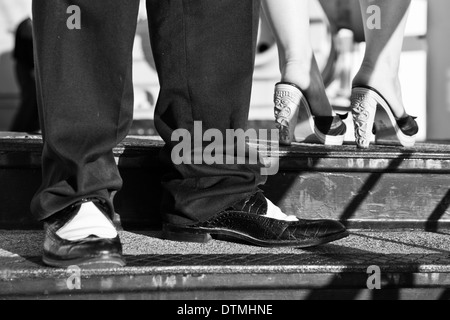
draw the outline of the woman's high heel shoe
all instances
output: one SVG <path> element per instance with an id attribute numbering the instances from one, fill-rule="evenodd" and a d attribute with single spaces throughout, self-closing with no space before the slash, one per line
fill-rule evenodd
<path id="1" fill-rule="evenodd" d="M 320 143 L 326 145 L 343 145 L 347 127 L 340 116 L 320 117 L 313 117 L 310 106 L 306 98 L 299 87 L 294 84 L 288 83 L 278 83 L 275 87 L 275 93 L 274 97 L 275 107 L 275 117 L 278 129 L 280 130 L 280 144 L 289 146 L 293 142 Z M 301 123 L 298 123 L 300 118 Z"/>
<path id="2" fill-rule="evenodd" d="M 381 107 L 385 112 L 389 120 L 388 125 L 392 128 L 399 143 L 405 147 L 414 147 L 416 140 L 416 136 L 419 130 L 419 129 L 414 117 L 409 116 L 399 119 L 395 117 L 388 102 L 386 100 L 376 89 L 366 86 L 354 86 L 352 90 L 351 102 L 353 114 L 353 118 L 355 127 L 355 135 L 357 147 L 366 149 L 370 146 L 370 142 L 374 140 L 374 133 L 375 135 L 374 124 L 378 107 Z"/>

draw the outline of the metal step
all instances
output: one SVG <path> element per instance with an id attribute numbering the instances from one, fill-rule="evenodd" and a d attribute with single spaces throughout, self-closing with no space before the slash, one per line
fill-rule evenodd
<path id="1" fill-rule="evenodd" d="M 428 300 L 450 299 L 450 233 L 434 233 L 404 230 L 385 232 L 353 231 L 350 237 L 334 243 L 309 250 L 262 248 L 214 240 L 207 244 L 180 243 L 162 240 L 159 232 L 122 232 L 121 236 L 128 265 L 122 269 L 79 270 L 75 266 L 68 269 L 53 269 L 43 266 L 40 256 L 43 233 L 38 231 L 0 231 L 0 299 L 141 299 L 164 300 L 230 300 L 245 304 L 245 300 L 314 300 L 318 299 L 343 300 L 373 300 L 380 299 L 403 300 L 421 299 Z"/>
<path id="2" fill-rule="evenodd" d="M 303 218 L 328 218 L 340 220 L 350 228 L 383 229 L 409 228 L 431 231 L 447 230 L 450 226 L 450 145 L 442 143 L 423 143 L 410 150 L 396 146 L 374 146 L 368 150 L 359 150 L 353 144 L 337 147 L 327 147 L 319 145 L 296 144 L 292 147 L 269 151 L 265 156 L 281 160 L 279 173 L 270 177 L 263 189 L 266 195 L 287 212 L 294 213 Z M 124 182 L 123 190 L 115 197 L 116 211 L 120 214 L 125 228 L 143 228 L 156 229 L 160 226 L 159 203 L 161 196 L 160 182 L 162 173 L 158 155 L 163 143 L 158 137 L 142 136 L 130 136 L 114 150 Z M 0 204 L 0 229 L 33 229 L 41 227 L 31 217 L 29 210 L 29 201 L 39 186 L 41 177 L 40 164 L 42 141 L 40 136 L 4 133 L 0 137 Z"/>

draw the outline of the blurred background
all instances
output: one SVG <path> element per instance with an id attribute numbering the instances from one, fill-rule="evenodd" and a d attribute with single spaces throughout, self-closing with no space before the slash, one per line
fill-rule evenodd
<path id="1" fill-rule="evenodd" d="M 450 11 L 450 0 L 413 0 L 412 10 L 409 19 L 403 53 L 400 75 L 403 88 L 403 96 L 407 112 L 418 117 L 420 129 L 418 141 L 450 140 L 450 44 L 446 37 L 450 31 L 450 20 L 447 16 Z M 351 80 L 361 62 L 365 46 L 359 5 L 357 0 L 304 0 L 311 2 L 311 39 L 324 77 L 331 102 L 339 113 L 348 112 Z M 0 0 L 0 131 L 35 132 L 33 121 L 34 113 L 30 111 L 25 113 L 20 111 L 25 103 L 30 110 L 35 103 L 30 85 L 32 78 L 32 67 L 26 61 L 18 76 L 17 59 L 14 54 L 17 41 L 21 43 L 21 48 L 28 48 L 30 41 L 29 26 L 26 22 L 31 16 L 31 0 Z M 142 2 L 134 50 L 135 121 L 130 134 L 143 135 L 156 135 L 152 120 L 159 87 L 149 43 L 144 1 Z M 250 127 L 273 127 L 273 108 L 272 99 L 274 84 L 279 80 L 278 57 L 274 38 L 263 17 L 262 18 L 255 66 L 254 83 L 250 113 Z M 21 98 L 21 88 L 28 88 L 28 93 Z M 353 132 L 349 129 L 348 140 L 353 140 Z M 351 120 L 347 124 L 352 127 Z"/>

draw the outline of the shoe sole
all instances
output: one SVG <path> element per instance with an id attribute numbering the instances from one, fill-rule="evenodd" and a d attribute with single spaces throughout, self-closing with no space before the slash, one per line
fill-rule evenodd
<path id="1" fill-rule="evenodd" d="M 165 225 L 163 228 L 163 237 L 167 240 L 182 242 L 207 243 L 213 239 L 220 240 L 224 240 L 234 242 L 241 242 L 262 247 L 286 247 L 307 248 L 314 247 L 346 238 L 350 235 L 348 231 L 334 234 L 326 237 L 301 241 L 266 241 L 258 239 L 242 233 L 225 229 L 216 229 L 198 228 L 190 230 L 184 227 L 181 227 Z"/>
<path id="2" fill-rule="evenodd" d="M 126 263 L 123 257 L 119 255 L 108 255 L 86 258 L 82 258 L 70 260 L 58 260 L 54 258 L 49 257 L 44 253 L 42 260 L 47 266 L 59 268 L 67 268 L 71 267 L 76 266 L 82 269 L 112 269 L 125 267 Z"/>

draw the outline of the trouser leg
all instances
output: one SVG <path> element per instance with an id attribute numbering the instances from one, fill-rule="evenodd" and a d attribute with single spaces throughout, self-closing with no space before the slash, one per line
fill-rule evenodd
<path id="1" fill-rule="evenodd" d="M 227 129 L 245 129 L 247 123 L 251 92 L 260 5 L 259 0 L 223 0 L 219 1 L 205 0 L 147 0 L 152 47 L 161 87 L 155 115 L 155 125 L 167 145 L 161 157 L 171 170 L 162 183 L 166 192 L 162 208 L 163 217 L 165 221 L 176 224 L 191 224 L 208 219 L 215 214 L 258 190 L 258 186 L 266 180 L 260 175 L 260 165 L 194 165 L 190 164 L 176 165 L 171 164 L 171 150 L 177 142 L 170 141 L 174 130 L 181 128 L 188 130 L 194 136 L 194 121 L 201 121 L 203 131 L 210 129 L 219 129 L 224 135 Z"/>
<path id="2" fill-rule="evenodd" d="M 85 198 L 98 198 L 107 202 L 112 209 L 112 196 L 121 188 L 122 182 L 115 161 L 112 150 L 126 135 L 131 124 L 133 111 L 132 62 L 132 50 L 136 27 L 139 0 L 58 0 L 46 1 L 34 0 L 33 5 L 33 20 L 39 113 L 44 142 L 42 164 L 43 178 L 42 185 L 32 202 L 32 212 L 39 219 L 45 219 L 75 202 Z M 67 26 L 67 21 L 72 13 L 66 12 L 71 5 L 80 7 L 81 29 L 70 30 Z"/>

